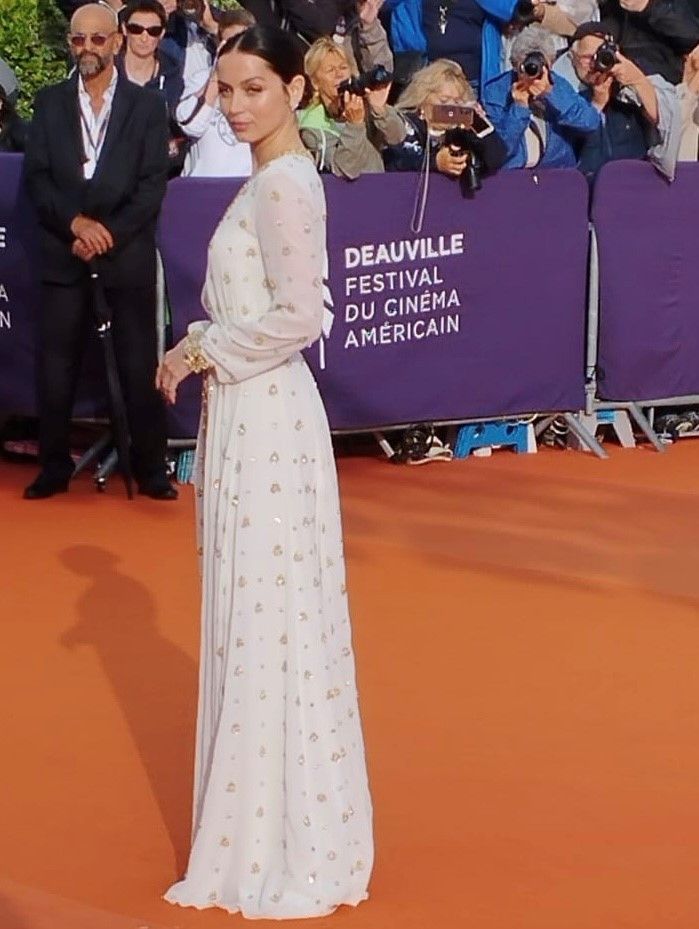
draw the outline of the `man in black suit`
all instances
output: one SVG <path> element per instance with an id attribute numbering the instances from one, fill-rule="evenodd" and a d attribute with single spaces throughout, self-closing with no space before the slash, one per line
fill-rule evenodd
<path id="1" fill-rule="evenodd" d="M 41 222 L 43 256 L 39 359 L 40 475 L 24 492 L 27 499 L 45 498 L 66 490 L 74 467 L 68 451 L 70 418 L 86 336 L 94 324 L 88 264 L 97 261 L 113 316 L 112 331 L 131 434 L 133 468 L 140 492 L 158 499 L 175 499 L 178 494 L 167 479 L 165 463 L 166 443 L 165 411 L 155 387 L 157 356 L 155 316 L 156 278 L 155 226 L 166 187 L 168 167 L 168 125 L 164 99 L 156 92 L 144 89 L 119 76 L 113 60 L 122 42 L 115 13 L 106 5 L 90 4 L 78 8 L 71 21 L 69 39 L 76 67 L 72 78 L 38 92 L 25 162 L 26 181 Z"/>

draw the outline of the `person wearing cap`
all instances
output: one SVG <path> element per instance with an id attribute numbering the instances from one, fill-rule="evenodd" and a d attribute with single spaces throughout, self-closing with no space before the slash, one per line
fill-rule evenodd
<path id="1" fill-rule="evenodd" d="M 678 84 L 682 79 L 684 58 L 699 42 L 699 22 L 688 0 L 600 0 L 600 22 L 603 29 L 616 36 L 625 56 L 648 75 L 659 75 L 671 84 Z"/>
<path id="2" fill-rule="evenodd" d="M 38 213 L 42 252 L 42 296 L 39 320 L 39 455 L 42 472 L 25 491 L 25 499 L 42 499 L 67 490 L 74 469 L 69 447 L 70 418 L 87 332 L 95 327 L 90 274 L 96 269 L 104 285 L 107 303 L 112 313 L 111 331 L 129 424 L 133 469 L 140 492 L 160 500 L 174 500 L 178 494 L 167 479 L 165 408 L 154 384 L 157 363 L 155 227 L 168 180 L 168 126 L 164 96 L 135 84 L 119 74 L 114 62 L 123 40 L 115 12 L 106 5 L 92 3 L 78 8 L 70 22 L 69 43 L 76 66 L 71 78 L 38 91 L 25 159 L 25 175 L 29 193 Z"/>
<path id="3" fill-rule="evenodd" d="M 661 148 L 664 135 L 668 130 L 673 92 L 672 86 L 659 75 L 647 76 L 638 66 L 619 51 L 614 34 L 607 33 L 599 22 L 584 23 L 576 30 L 571 47 L 571 60 L 582 86 L 581 94 L 603 117 L 597 130 L 578 144 L 578 167 L 589 177 L 593 177 L 602 165 L 613 160 L 646 158 L 650 153 Z M 608 68 L 599 49 L 610 55 L 615 64 Z M 663 164 L 655 162 L 662 171 Z"/>
<path id="4" fill-rule="evenodd" d="M 574 167 L 576 163 L 575 145 L 581 136 L 596 131 L 600 122 L 599 113 L 562 77 L 551 70 L 556 54 L 552 35 L 540 25 L 530 25 L 520 32 L 513 43 L 511 53 L 511 69 L 485 85 L 483 102 L 488 116 L 506 145 L 508 156 L 503 168 Z M 528 69 L 536 61 L 537 73 L 528 73 Z"/>

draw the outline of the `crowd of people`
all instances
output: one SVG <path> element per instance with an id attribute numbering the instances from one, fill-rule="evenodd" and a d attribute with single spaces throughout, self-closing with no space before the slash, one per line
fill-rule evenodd
<path id="1" fill-rule="evenodd" d="M 432 169 L 455 178 L 476 167 L 479 175 L 501 169 L 577 166 L 591 179 L 605 162 L 625 158 L 648 159 L 671 181 L 678 161 L 696 161 L 699 156 L 699 0 L 378 0 L 242 0 L 218 9 L 205 0 L 104 0 L 118 17 L 117 69 L 131 82 L 157 90 L 166 102 L 169 124 L 170 176 L 248 176 L 252 169 L 249 146 L 239 143 L 220 110 L 214 66 L 221 45 L 257 22 L 285 27 L 304 50 L 307 90 L 297 115 L 302 138 L 320 170 L 350 180 L 367 173 Z M 6 63 L 0 62 L 0 151 L 23 151 L 28 130 L 16 111 L 17 83 Z M 69 18 L 83 0 L 60 0 L 59 5 Z"/>
<path id="2" fill-rule="evenodd" d="M 66 81 L 38 92 L 31 126 L 17 114 L 19 87 L 10 63 L 0 61 L 0 151 L 25 152 L 25 176 L 42 228 L 44 306 L 39 367 L 40 446 L 41 474 L 25 495 L 38 499 L 66 489 L 74 468 L 68 450 L 69 423 L 91 297 L 86 269 L 100 268 L 111 306 L 141 309 L 115 313 L 114 337 L 131 433 L 133 469 L 140 491 L 161 500 L 177 496 L 164 471 L 165 417 L 154 389 L 155 225 L 169 177 L 248 177 L 255 164 L 246 126 L 237 125 L 217 63 L 257 25 L 278 27 L 304 68 L 295 113 L 295 131 L 318 170 L 351 181 L 366 173 L 436 171 L 458 182 L 464 195 L 475 193 L 484 174 L 521 168 L 578 167 L 591 182 L 605 162 L 621 159 L 648 159 L 670 181 L 679 162 L 699 160 L 699 0 L 323 0 L 243 0 L 216 7 L 204 0 L 120 0 L 58 0 L 69 21 Z M 245 109 L 255 113 L 260 86 L 245 86 Z"/>

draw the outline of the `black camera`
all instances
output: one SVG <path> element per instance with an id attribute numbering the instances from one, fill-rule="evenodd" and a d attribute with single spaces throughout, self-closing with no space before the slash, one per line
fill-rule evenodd
<path id="1" fill-rule="evenodd" d="M 463 197 L 471 196 L 481 188 L 481 163 L 473 148 L 474 135 L 472 131 L 461 127 L 453 127 L 446 131 L 443 138 L 443 146 L 448 147 L 454 156 L 469 155 L 465 167 L 459 179 Z"/>
<path id="2" fill-rule="evenodd" d="M 593 70 L 599 73 L 604 73 L 610 71 L 618 62 L 617 60 L 618 46 L 612 39 L 605 39 L 593 56 L 592 61 Z"/>
<path id="3" fill-rule="evenodd" d="M 544 55 L 541 52 L 536 51 L 528 53 L 519 66 L 519 73 L 532 80 L 538 79 L 542 77 L 548 68 L 548 63 Z"/>
<path id="4" fill-rule="evenodd" d="M 393 76 L 383 65 L 377 65 L 370 70 L 357 76 L 353 76 L 341 83 L 336 90 L 342 101 L 345 92 L 357 96 L 364 96 L 367 91 L 374 91 L 385 87 L 391 83 Z"/>
<path id="5" fill-rule="evenodd" d="M 515 6 L 510 22 L 514 26 L 520 29 L 532 24 L 538 22 L 535 12 L 535 6 L 531 0 L 518 0 Z"/>

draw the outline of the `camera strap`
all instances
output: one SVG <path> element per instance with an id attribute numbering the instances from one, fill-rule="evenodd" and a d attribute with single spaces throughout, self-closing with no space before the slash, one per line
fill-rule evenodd
<path id="1" fill-rule="evenodd" d="M 524 139 L 526 154 L 526 159 L 525 168 L 531 168 L 536 167 L 541 161 L 544 155 L 546 146 L 546 125 L 540 118 L 532 115 L 524 135 Z"/>
<path id="2" fill-rule="evenodd" d="M 415 234 L 421 233 L 423 226 L 429 185 L 430 167 L 430 157 L 431 153 L 429 135 L 426 140 L 423 164 L 419 173 L 413 212 L 410 225 L 411 231 Z"/>

